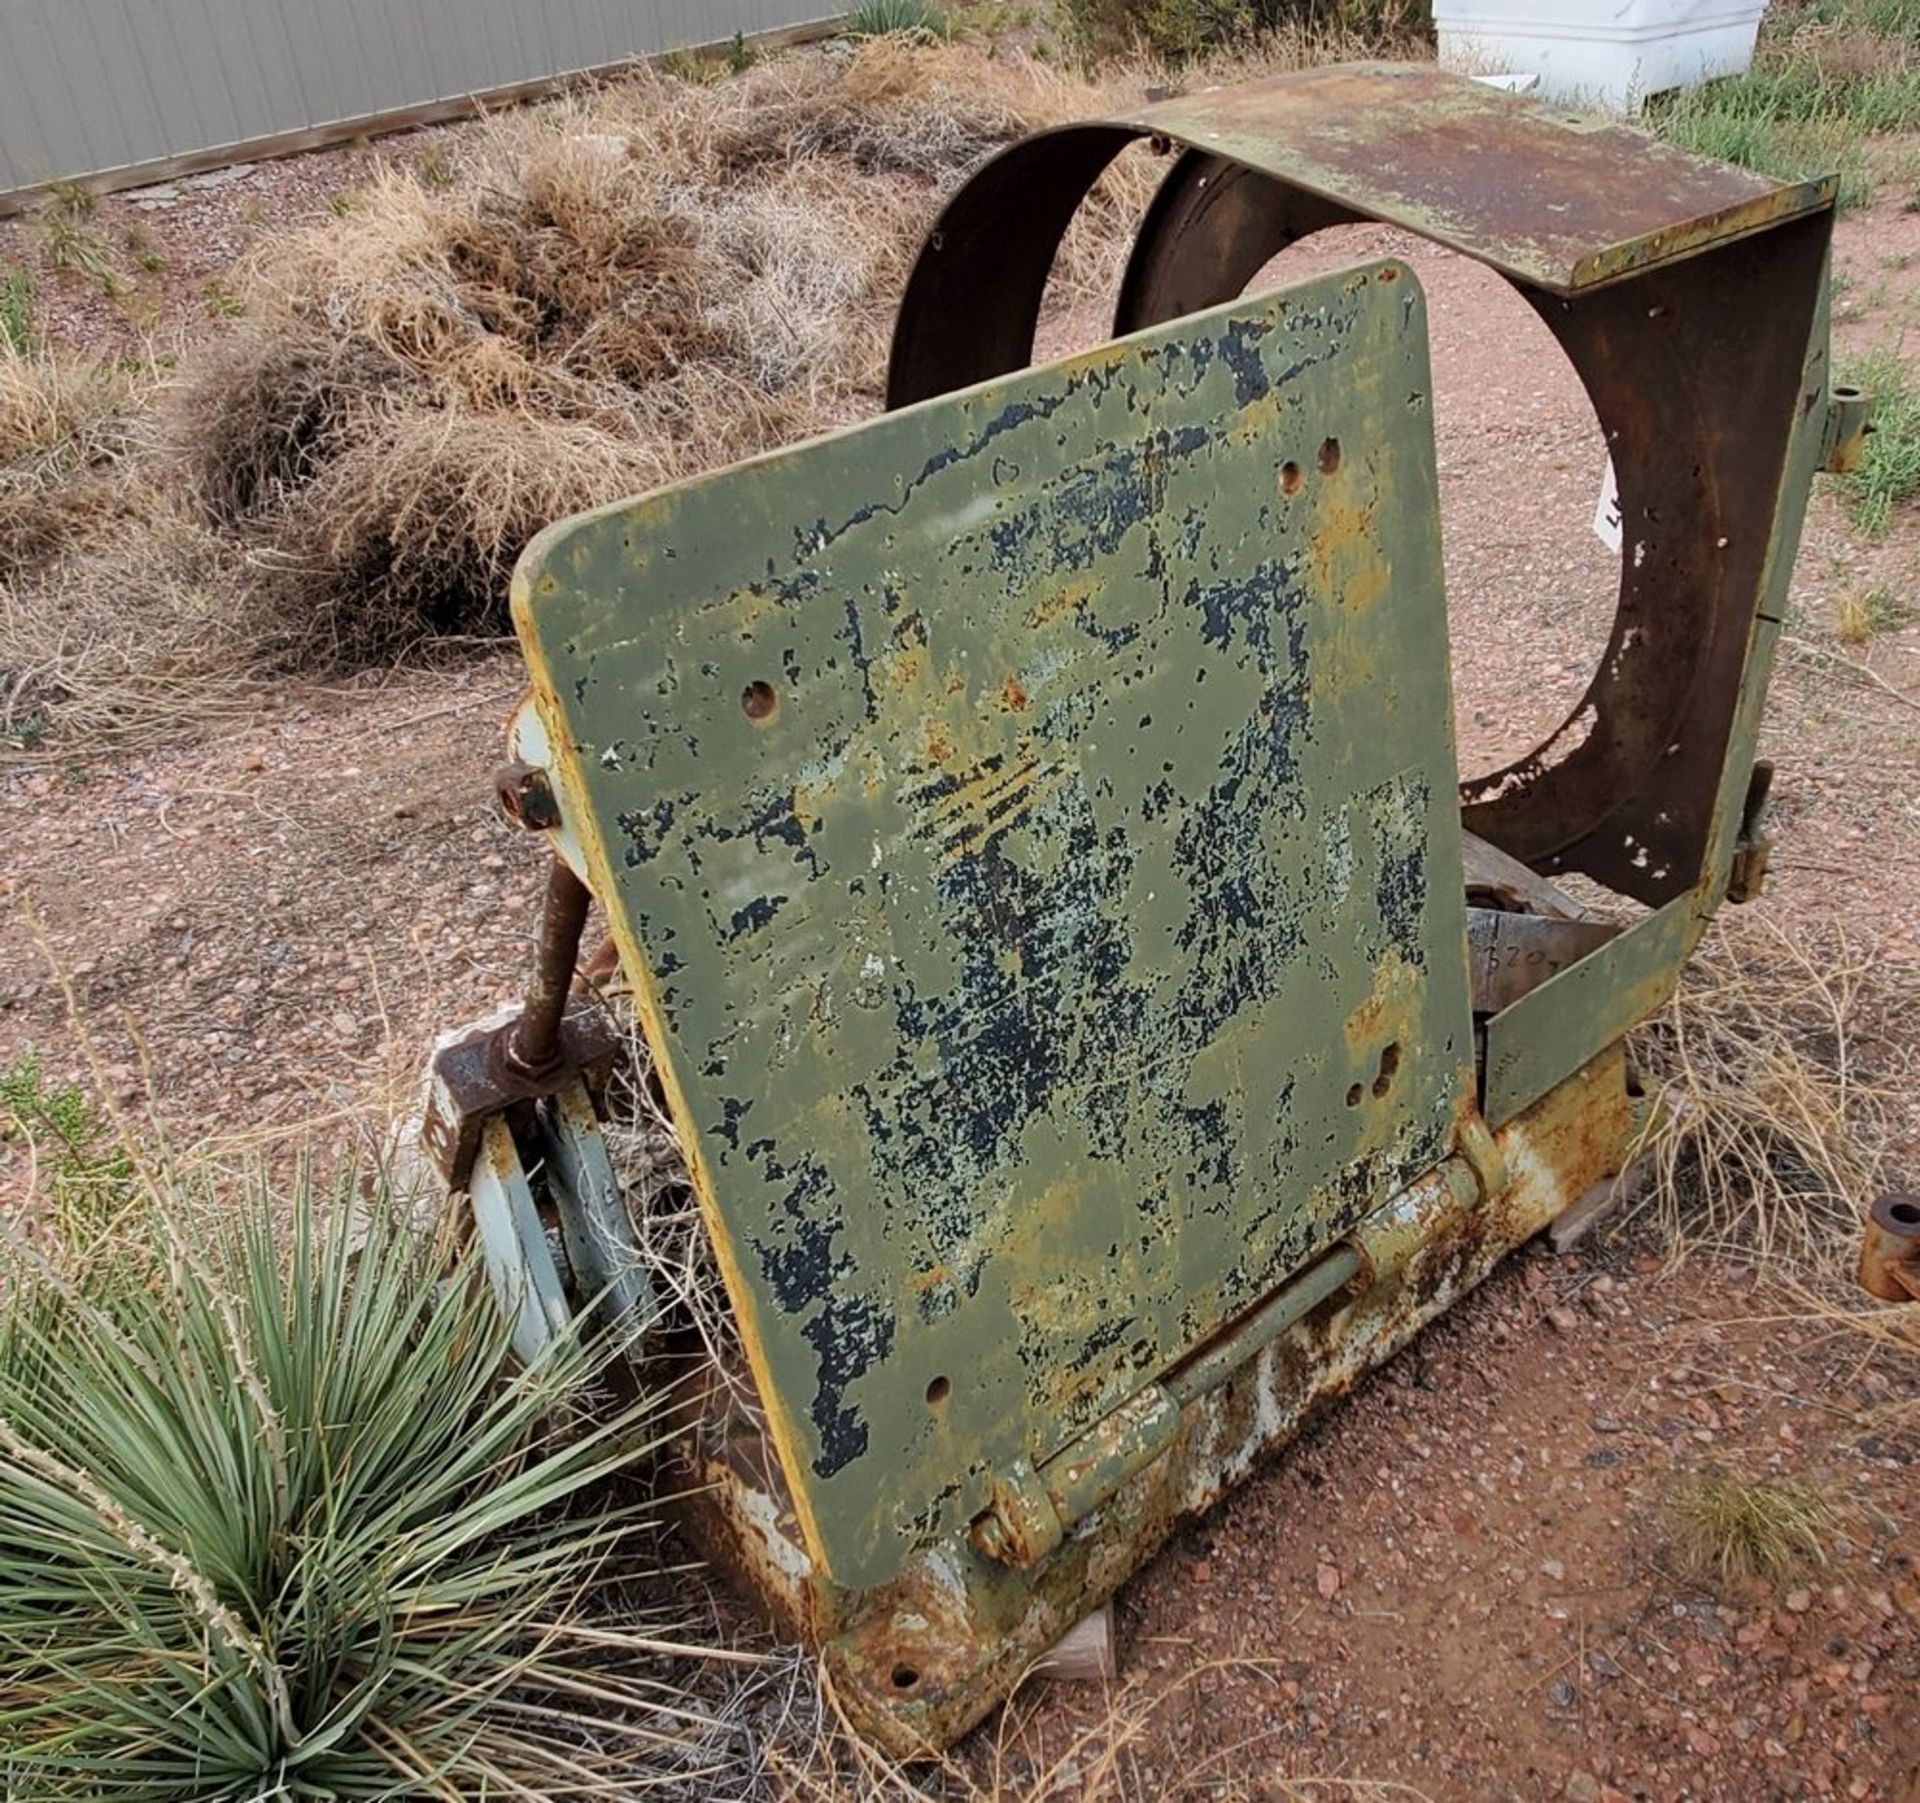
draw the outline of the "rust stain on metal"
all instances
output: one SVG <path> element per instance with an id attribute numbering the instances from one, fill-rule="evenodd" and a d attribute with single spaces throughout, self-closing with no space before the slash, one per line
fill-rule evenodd
<path id="1" fill-rule="evenodd" d="M 1436 239 L 1539 287 L 1569 294 L 1755 231 L 1832 202 L 1833 178 L 1788 184 L 1689 154 L 1625 125 L 1598 122 L 1512 98 L 1429 65 L 1371 64 L 1307 70 L 1175 99 L 1125 117 L 1126 124 L 1286 178 L 1308 192 Z"/>

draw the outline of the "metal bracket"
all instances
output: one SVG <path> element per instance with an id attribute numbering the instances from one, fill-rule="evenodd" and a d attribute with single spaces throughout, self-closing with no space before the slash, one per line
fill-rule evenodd
<path id="1" fill-rule="evenodd" d="M 585 1083 L 575 1076 L 540 1105 L 537 1117 L 545 1177 L 552 1196 L 576 1292 L 583 1306 L 592 1308 L 600 1325 L 637 1354 L 642 1333 L 660 1314 L 660 1303 L 648 1274 L 635 1258 L 629 1216 Z"/>
<path id="2" fill-rule="evenodd" d="M 1763 828 L 1770 801 L 1774 769 L 1770 762 L 1759 760 L 1753 765 L 1725 893 L 1729 901 L 1738 904 L 1757 899 L 1762 892 L 1773 844 Z"/>
<path id="3" fill-rule="evenodd" d="M 475 1123 L 477 1150 L 466 1179 L 468 1203 L 492 1287 L 503 1312 L 513 1323 L 512 1347 L 523 1363 L 537 1360 L 580 1312 L 589 1312 L 628 1357 L 638 1359 L 643 1335 L 660 1313 L 653 1287 L 636 1257 L 621 1192 L 584 1082 L 575 1076 L 536 1105 L 519 1138 L 511 1114 L 500 1110 Z"/>
<path id="4" fill-rule="evenodd" d="M 1920 1301 L 1920 1196 L 1895 1192 L 1882 1196 L 1872 1205 L 1866 1226 L 1859 1272 L 1861 1286 L 1878 1299 L 1893 1302 Z"/>
<path id="5" fill-rule="evenodd" d="M 484 1123 L 468 1185 L 469 1203 L 490 1281 L 504 1313 L 513 1321 L 512 1348 L 523 1363 L 535 1363 L 569 1324 L 572 1312 L 559 1266 L 548 1238 L 512 1133 L 504 1116 L 496 1114 Z"/>
<path id="6" fill-rule="evenodd" d="M 484 1026 L 441 1046 L 431 1059 L 420 1145 L 451 1191 L 466 1188 L 488 1123 L 514 1104 L 552 1095 L 609 1061 L 621 1042 L 618 1028 L 597 1002 L 583 999 L 572 1002 L 559 1022 L 557 1060 L 544 1075 L 532 1076 L 507 1067 L 498 1054 L 502 1036 L 516 1030 L 522 1017 L 515 1015 L 502 1024 Z"/>
<path id="7" fill-rule="evenodd" d="M 1822 438 L 1820 469 L 1830 473 L 1852 473 L 1858 471 L 1864 461 L 1866 438 L 1872 430 L 1873 398 L 1854 386 L 1835 385 L 1829 389 L 1827 412 Z"/>

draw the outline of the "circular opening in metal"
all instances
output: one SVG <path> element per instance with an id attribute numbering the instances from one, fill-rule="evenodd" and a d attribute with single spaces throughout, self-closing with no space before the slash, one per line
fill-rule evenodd
<path id="1" fill-rule="evenodd" d="M 1544 320 L 1505 276 L 1481 263 L 1377 224 L 1345 224 L 1311 232 L 1268 261 L 1247 284 L 1248 293 L 1294 283 L 1370 258 L 1390 255 L 1413 265 L 1425 298 L 1431 353 L 1431 394 L 1397 396 L 1411 414 L 1430 409 L 1438 461 L 1441 527 L 1461 776 L 1469 781 L 1502 770 L 1547 742 L 1577 711 L 1605 656 L 1618 611 L 1623 559 L 1634 555 L 1636 533 L 1628 521 L 1620 551 L 1600 536 L 1603 489 L 1608 489 L 1608 444 L 1581 377 Z M 1349 453 L 1364 485 L 1363 451 L 1330 439 L 1321 456 Z"/>
<path id="2" fill-rule="evenodd" d="M 1304 474 L 1298 462 L 1288 460 L 1280 466 L 1278 478 L 1279 491 L 1284 496 L 1291 497 L 1298 494 L 1304 485 Z"/>
<path id="3" fill-rule="evenodd" d="M 1331 474 L 1339 469 L 1342 457 L 1341 446 L 1338 439 L 1330 436 L 1324 440 L 1319 448 L 1316 459 L 1317 465 L 1322 473 Z"/>
<path id="4" fill-rule="evenodd" d="M 1890 1202 L 1885 1210 L 1888 1220 L 1901 1228 L 1920 1229 L 1920 1202 L 1902 1199 Z"/>
<path id="5" fill-rule="evenodd" d="M 891 1680 L 895 1689 L 901 1691 L 909 1691 L 915 1688 L 920 1681 L 920 1674 L 916 1668 L 903 1662 L 892 1669 Z"/>
<path id="6" fill-rule="evenodd" d="M 766 720 L 775 713 L 778 703 L 777 694 L 770 684 L 762 680 L 756 680 L 746 686 L 742 693 L 741 701 L 742 709 L 749 718 L 758 721 Z"/>
<path id="7" fill-rule="evenodd" d="M 929 1405 L 937 1407 L 946 1402 L 951 1392 L 951 1381 L 946 1375 L 939 1375 L 932 1379 L 926 1387 L 926 1399 Z"/>

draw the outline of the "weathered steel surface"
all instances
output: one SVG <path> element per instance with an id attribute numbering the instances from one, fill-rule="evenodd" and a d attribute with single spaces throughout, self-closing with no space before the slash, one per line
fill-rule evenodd
<path id="1" fill-rule="evenodd" d="M 1423 301 L 1404 268 L 1384 262 L 1239 305 L 555 528 L 522 561 L 514 602 L 568 815 L 636 986 L 812 1555 L 843 1585 L 884 1583 L 917 1540 L 965 1528 L 1005 1473 L 1040 1464 L 1446 1155 L 1473 1086 Z"/>
<path id="2" fill-rule="evenodd" d="M 1801 441 L 1840 442 L 1857 410 L 1843 393 L 1828 408 L 1823 273 L 1832 214 L 1824 186 L 1772 187 L 1612 127 L 1592 132 L 1476 84 L 1431 70 L 1323 71 L 1171 103 L 1185 129 L 1219 131 L 1176 159 L 1139 231 L 1116 312 L 1117 330 L 1138 330 L 1228 299 L 1288 243 L 1340 221 L 1381 218 L 1504 267 L 1561 343 L 1592 399 L 1613 454 L 1627 536 L 1614 633 L 1585 696 L 1541 746 L 1465 788 L 1468 828 L 1545 874 L 1577 871 L 1652 907 L 1689 892 L 1716 899 L 1725 881 L 1716 813 L 1728 778 L 1743 786 L 1751 747 L 1733 723 L 1739 691 L 1767 662 L 1751 636 L 1756 609 L 1769 618 L 1805 498 Z M 1131 131 L 1174 131 L 1156 107 L 1125 121 L 1070 127 L 1020 144 L 985 166 L 952 198 L 915 266 L 897 323 L 888 394 L 898 404 L 991 376 L 1025 362 L 1056 244 L 1082 194 Z M 1469 229 L 1435 197 L 1479 191 L 1496 177 L 1499 194 L 1529 193 L 1547 239 L 1579 223 L 1561 251 L 1624 273 L 1575 284 L 1575 263 L 1522 265 L 1488 213 Z M 1329 142 L 1388 130 L 1388 114 L 1430 154 L 1390 181 L 1356 164 L 1332 190 Z M 1562 153 L 1584 159 L 1577 194 L 1533 188 L 1529 167 L 1559 170 Z M 1359 122 L 1341 103 L 1377 89 L 1387 113 Z M 1485 113 L 1484 133 L 1444 124 Z M 1225 119 L 1265 121 L 1226 137 Z M 1728 206 L 1697 213 L 1711 193 Z"/>
<path id="3" fill-rule="evenodd" d="M 1289 184 L 1458 249 L 1529 285 L 1565 295 L 1757 230 L 1831 202 L 1833 177 L 1788 184 L 1683 151 L 1632 128 L 1522 100 L 1435 65 L 1362 63 L 1315 68 L 1175 98 L 1116 120 L 1286 179 Z"/>
<path id="4" fill-rule="evenodd" d="M 1685 959 L 1707 921 L 1692 896 L 1684 896 L 1639 921 L 1491 1018 L 1486 1027 L 1482 1109 L 1487 1120 L 1497 1127 L 1543 1095 L 1606 1046 L 1614 1043 L 1664 1005 L 1676 989 Z"/>
<path id="5" fill-rule="evenodd" d="M 1467 912 L 1470 988 L 1475 1015 L 1500 1012 L 1616 937 L 1621 929 L 1613 923 L 1595 920 L 1570 920 L 1538 914 L 1475 907 Z"/>
<path id="6" fill-rule="evenodd" d="M 960 1538 L 922 1545 L 890 1584 L 862 1594 L 844 1592 L 810 1563 L 782 1480 L 754 1436 L 712 1428 L 726 1411 L 690 1398 L 670 1482 L 682 1493 L 675 1512 L 705 1556 L 769 1607 L 788 1633 L 824 1643 L 838 1694 L 862 1732 L 901 1757 L 949 1744 L 981 1717 L 1064 1630 L 1113 1592 L 1186 1517 L 1204 1510 L 1301 1429 L 1315 1408 L 1345 1391 L 1474 1286 L 1504 1255 L 1622 1167 L 1638 1128 L 1617 1046 L 1477 1147 L 1477 1158 L 1452 1157 L 1363 1222 L 1349 1240 L 1368 1264 L 1366 1283 L 1237 1362 L 1222 1384 L 1183 1398 L 1177 1432 L 1159 1460 L 1136 1476 L 1036 1567 L 1013 1571 Z"/>
<path id="7" fill-rule="evenodd" d="M 1024 364 L 1060 235 L 1107 164 L 1136 138 L 1185 147 L 1145 220 L 1116 314 L 1121 332 L 1214 304 L 1241 289 L 1284 242 L 1327 225 L 1366 218 L 1400 226 L 1489 264 L 1540 296 L 1580 296 L 1811 213 L 1831 212 L 1833 179 L 1785 184 L 1681 151 L 1625 127 L 1569 117 L 1429 65 L 1360 64 L 1299 71 L 1234 88 L 1205 90 L 1112 119 L 1073 123 L 1020 142 L 986 163 L 952 196 L 911 275 L 896 326 L 887 387 L 893 405 L 925 398 Z M 1189 268 L 1142 272 L 1138 260 L 1159 244 Z M 1185 288 L 1165 310 L 1142 310 L 1141 288 Z M 1256 242 L 1277 201 L 1287 223 L 1277 238 Z"/>
<path id="8" fill-rule="evenodd" d="M 1473 1288 L 1506 1255 L 1623 1162 L 1635 1128 L 1617 1046 L 1499 1132 L 1489 1163 L 1508 1174 L 1482 1198 L 1461 1157 L 1449 1159 L 1383 1210 L 1356 1239 L 1374 1252 L 1375 1280 L 1346 1303 L 1323 1307 L 1235 1369 L 1227 1382 L 1186 1402 L 1168 1450 L 1030 1572 L 1012 1572 L 961 1544 L 924 1548 L 892 1585 L 848 1603 L 852 1611 L 829 1635 L 825 1654 L 838 1691 L 862 1731 L 903 1757 L 949 1744 L 982 1716 L 1061 1632 L 1115 1589 L 1186 1518 L 1202 1511 L 1247 1476 L 1261 1457 L 1296 1436 L 1317 1407 L 1351 1389 L 1363 1375 Z M 776 1592 L 797 1582 L 771 1569 L 782 1555 L 762 1547 L 756 1556 L 765 1589 Z"/>

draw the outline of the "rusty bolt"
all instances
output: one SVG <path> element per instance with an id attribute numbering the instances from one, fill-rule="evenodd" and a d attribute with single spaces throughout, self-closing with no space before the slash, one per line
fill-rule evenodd
<path id="1" fill-rule="evenodd" d="M 496 795 L 505 814 L 515 824 L 529 830 L 544 830 L 560 824 L 559 808 L 544 771 L 522 762 L 514 762 L 502 766 L 495 772 L 494 781 Z"/>

